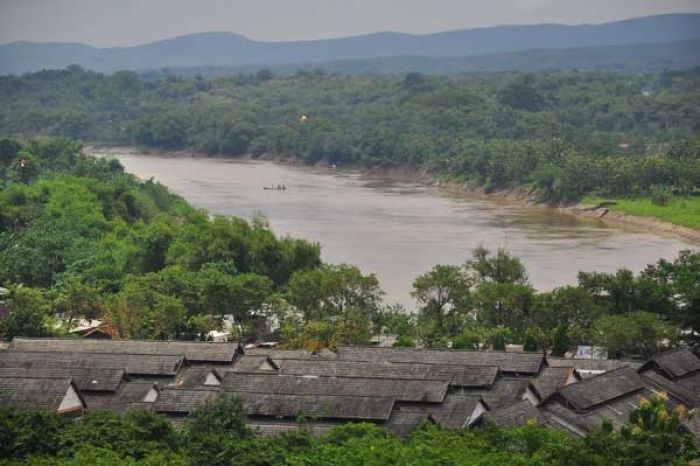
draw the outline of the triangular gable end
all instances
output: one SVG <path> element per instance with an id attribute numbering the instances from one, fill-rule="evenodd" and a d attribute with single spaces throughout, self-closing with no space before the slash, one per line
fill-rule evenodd
<path id="1" fill-rule="evenodd" d="M 68 413 L 81 410 L 85 408 L 85 405 L 79 393 L 76 389 L 73 383 L 71 382 L 57 410 L 58 414 L 64 413 Z"/>

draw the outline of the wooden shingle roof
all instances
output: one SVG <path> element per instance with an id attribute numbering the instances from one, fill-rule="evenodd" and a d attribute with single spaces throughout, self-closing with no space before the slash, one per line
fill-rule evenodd
<path id="1" fill-rule="evenodd" d="M 386 348 L 342 346 L 337 348 L 338 357 L 345 360 L 368 361 L 378 361 L 454 365 L 477 366 L 496 366 L 504 373 L 530 374 L 530 375 L 538 373 L 544 361 L 544 356 L 540 353 L 507 352 L 499 351 L 480 351 L 410 348 Z"/>
<path id="2" fill-rule="evenodd" d="M 575 377 L 575 372 L 573 367 L 547 367 L 537 377 L 532 380 L 531 386 L 540 400 L 547 398 L 551 395 L 558 389 L 564 387 L 569 378 Z"/>
<path id="3" fill-rule="evenodd" d="M 161 391 L 156 402 L 153 405 L 153 410 L 157 412 L 164 413 L 185 415 L 192 411 L 200 405 L 219 396 L 220 391 L 216 389 L 182 389 L 166 388 Z"/>
<path id="4" fill-rule="evenodd" d="M 525 392 L 532 379 L 524 378 L 503 377 L 496 380 L 493 386 L 489 389 L 467 390 L 462 390 L 458 393 L 477 395 L 481 396 L 491 410 L 499 409 L 505 407 L 522 400 Z"/>
<path id="5" fill-rule="evenodd" d="M 465 395 L 454 393 L 448 395 L 443 403 L 430 405 L 426 404 L 406 406 L 401 407 L 402 410 L 406 410 L 429 414 L 434 422 L 445 428 L 452 429 L 459 429 L 467 427 L 472 415 L 475 411 L 480 402 L 486 409 L 488 406 L 479 395 Z"/>
<path id="6" fill-rule="evenodd" d="M 244 354 L 250 356 L 267 356 L 274 360 L 289 359 L 306 359 L 329 358 L 337 357 L 335 353 L 327 349 L 323 349 L 316 351 L 310 351 L 299 349 L 288 349 L 266 348 L 250 348 L 242 350 Z"/>
<path id="7" fill-rule="evenodd" d="M 246 354 L 238 358 L 235 362 L 232 369 L 233 372 L 252 373 L 276 371 L 278 364 L 268 356 L 264 355 L 250 355 Z"/>
<path id="8" fill-rule="evenodd" d="M 12 343 L 10 349 L 16 351 L 49 352 L 97 353 L 143 355 L 160 355 L 183 356 L 190 362 L 231 363 L 238 352 L 240 347 L 238 343 L 199 342 L 195 341 L 159 341 L 125 340 L 58 339 L 50 338 L 15 338 Z"/>
<path id="9" fill-rule="evenodd" d="M 622 368 L 602 374 L 562 388 L 558 392 L 566 401 L 566 402 L 576 410 L 586 410 L 598 405 L 602 404 L 644 389 L 644 385 L 641 378 L 633 368 Z"/>
<path id="10" fill-rule="evenodd" d="M 641 376 L 647 384 L 667 393 L 677 399 L 689 408 L 693 408 L 700 405 L 700 373 L 688 377 L 683 379 L 674 381 L 667 378 L 657 372 L 653 369 L 648 369 L 641 372 Z"/>
<path id="11" fill-rule="evenodd" d="M 60 412 L 61 405 L 71 389 L 80 400 L 81 406 L 85 406 L 77 389 L 70 378 L 35 378 L 21 377 L 17 378 L 5 377 L 0 379 L 0 408 L 13 408 L 21 411 L 32 410 L 48 410 Z"/>
<path id="12" fill-rule="evenodd" d="M 224 379 L 224 389 L 228 391 L 252 393 L 284 394 L 297 395 L 333 395 L 356 396 L 379 396 L 392 397 L 399 401 L 408 401 L 434 403 L 443 402 L 450 383 L 445 381 L 366 378 L 336 377 L 316 377 L 227 373 Z"/>
<path id="13" fill-rule="evenodd" d="M 471 367 L 467 366 L 442 364 L 401 363 L 381 362 L 353 361 L 337 359 L 308 360 L 287 359 L 280 361 L 280 375 L 306 375 L 344 377 L 377 378 L 388 378 L 414 380 L 439 380 L 448 381 L 452 386 L 475 387 L 489 387 L 494 383 L 498 373 L 498 368 L 494 366 Z"/>
<path id="14" fill-rule="evenodd" d="M 487 412 L 482 415 L 482 420 L 488 423 L 492 423 L 500 427 L 506 428 L 523 426 L 533 418 L 539 424 L 545 424 L 545 420 L 536 407 L 532 405 L 529 401 L 522 401 L 496 410 Z"/>
<path id="15" fill-rule="evenodd" d="M 578 370 L 587 371 L 608 371 L 618 369 L 625 367 L 639 368 L 643 363 L 642 361 L 626 360 L 600 359 L 579 359 L 548 356 L 547 361 L 548 366 L 554 368 L 566 367 L 565 368 L 573 367 Z"/>
<path id="16" fill-rule="evenodd" d="M 9 350 L 0 352 L 0 367 L 11 368 L 15 367 L 32 369 L 37 368 L 101 368 L 124 369 L 127 374 L 157 376 L 174 376 L 182 365 L 184 360 L 184 356 L 168 355 L 118 354 L 88 353 L 78 352 L 74 353 L 52 352 L 24 352 Z"/>
<path id="17" fill-rule="evenodd" d="M 73 367 L 64 366 L 62 367 L 40 367 L 36 368 L 0 367 L 0 378 L 72 378 L 74 382 L 81 392 L 90 391 L 104 391 L 115 392 L 125 377 L 125 371 L 122 369 L 113 369 Z"/>
<path id="18" fill-rule="evenodd" d="M 88 410 L 107 409 L 119 413 L 123 413 L 135 409 L 150 409 L 153 405 L 144 401 L 147 395 L 153 390 L 157 390 L 155 384 L 151 382 L 128 381 L 121 384 L 115 393 L 97 392 L 87 392 L 83 394 Z"/>
<path id="19" fill-rule="evenodd" d="M 394 398 L 375 396 L 371 397 L 355 396 L 313 395 L 288 395 L 241 392 L 233 393 L 242 397 L 246 414 L 252 417 L 276 417 L 295 418 L 300 415 L 314 419 L 337 419 L 367 421 L 388 421 L 394 405 Z"/>
<path id="20" fill-rule="evenodd" d="M 391 431 L 395 435 L 402 437 L 408 436 L 415 430 L 420 427 L 426 422 L 434 422 L 428 412 L 412 411 L 401 409 L 394 409 L 386 425 L 387 429 Z"/>
<path id="21" fill-rule="evenodd" d="M 680 378 L 696 372 L 700 372 L 700 358 L 696 357 L 688 348 L 682 348 L 677 350 L 671 351 L 652 357 L 645 365 L 645 367 L 653 365 L 665 375 L 670 378 Z"/>

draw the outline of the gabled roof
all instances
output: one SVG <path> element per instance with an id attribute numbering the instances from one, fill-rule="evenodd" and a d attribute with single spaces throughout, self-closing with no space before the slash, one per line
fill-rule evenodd
<path id="1" fill-rule="evenodd" d="M 10 350 L 0 352 L 0 367 L 11 368 L 15 367 L 26 368 L 101 368 L 124 369 L 127 374 L 155 376 L 173 376 L 177 373 L 184 361 L 184 356 L 168 355 L 118 354 L 88 353 L 79 352 L 73 353 L 51 352 L 24 352 Z"/>
<path id="2" fill-rule="evenodd" d="M 161 391 L 157 400 L 153 405 L 153 410 L 160 413 L 181 414 L 185 415 L 192 411 L 198 406 L 219 396 L 220 391 L 216 389 L 182 389 L 166 388 Z"/>
<path id="3" fill-rule="evenodd" d="M 602 404 L 644 389 L 644 385 L 641 378 L 633 368 L 623 368 L 605 373 L 562 388 L 558 392 L 565 400 L 566 402 L 576 410 L 586 410 Z"/>
<path id="4" fill-rule="evenodd" d="M 544 418 L 539 412 L 537 408 L 527 401 L 522 401 L 496 410 L 487 412 L 482 415 L 483 422 L 492 423 L 503 428 L 523 426 L 532 419 L 538 424 L 543 424 L 546 422 Z"/>
<path id="5" fill-rule="evenodd" d="M 170 387 L 181 388 L 205 388 L 215 386 L 206 382 L 214 376 L 219 385 L 222 381 L 224 372 L 219 370 L 223 367 L 220 365 L 198 365 L 196 366 L 183 367 L 178 373 L 175 379 L 167 385 Z"/>
<path id="6" fill-rule="evenodd" d="M 276 371 L 278 368 L 278 363 L 266 355 L 250 355 L 246 354 L 236 359 L 233 366 L 232 371 L 235 372 L 247 373 L 270 372 L 271 370 Z M 266 370 L 267 367 L 271 368 Z"/>
<path id="7" fill-rule="evenodd" d="M 106 353 L 110 354 L 153 355 L 166 355 L 183 356 L 188 360 L 194 362 L 225 363 L 231 363 L 239 350 L 240 345 L 234 342 L 230 343 L 187 341 L 154 341 L 132 340 L 108 340 L 33 338 L 15 338 L 11 345 L 11 350 L 20 351 L 43 352 Z"/>
<path id="8" fill-rule="evenodd" d="M 542 400 L 553 394 L 556 390 L 565 386 L 567 381 L 571 377 L 577 377 L 573 367 L 547 367 L 531 382 L 531 387 L 539 399 Z"/>
<path id="9" fill-rule="evenodd" d="M 591 371 L 608 371 L 626 367 L 639 368 L 643 363 L 642 361 L 603 359 L 579 359 L 548 356 L 547 359 L 547 363 L 549 367 L 558 368 L 564 367 L 566 368 L 573 367 L 578 370 Z"/>
<path id="10" fill-rule="evenodd" d="M 394 409 L 386 425 L 387 428 L 395 435 L 402 437 L 408 436 L 415 430 L 420 427 L 426 422 L 434 422 L 430 414 L 426 412 L 414 411 L 410 411 L 402 409 Z"/>
<path id="11" fill-rule="evenodd" d="M 235 394 L 243 398 L 245 411 L 248 416 L 253 416 L 296 418 L 300 415 L 314 419 L 338 419 L 368 421 L 387 421 L 391 415 L 395 400 L 391 397 L 371 397 L 349 396 L 319 395 L 286 395 L 239 392 Z"/>
<path id="12" fill-rule="evenodd" d="M 181 414 L 188 414 L 200 405 L 219 396 L 220 390 L 199 388 L 197 389 L 164 388 L 160 393 L 157 400 L 153 405 L 153 410 L 160 413 Z"/>
<path id="13" fill-rule="evenodd" d="M 688 348 L 682 348 L 677 350 L 668 352 L 652 357 L 644 366 L 644 368 L 653 366 L 667 377 L 673 379 L 683 377 L 696 372 L 700 372 L 700 358 L 696 357 Z"/>
<path id="14" fill-rule="evenodd" d="M 373 396 L 393 397 L 398 401 L 408 401 L 434 403 L 443 402 L 450 383 L 443 381 L 435 381 L 369 378 L 329 377 L 315 377 L 227 373 L 224 380 L 224 389 L 228 391 L 265 394 L 314 395 Z"/>
<path id="15" fill-rule="evenodd" d="M 429 414 L 434 422 L 445 428 L 452 429 L 458 429 L 467 427 L 480 402 L 486 410 L 488 406 L 479 395 L 465 395 L 452 393 L 448 395 L 443 403 L 430 405 L 426 404 L 406 406 L 401 407 L 402 410 L 406 410 Z"/>
<path id="16" fill-rule="evenodd" d="M 526 390 L 532 379 L 524 378 L 503 377 L 498 379 L 490 389 L 466 390 L 459 391 L 459 393 L 481 396 L 487 405 L 492 410 L 499 409 L 517 402 L 521 401 Z"/>
<path id="17" fill-rule="evenodd" d="M 30 410 L 48 410 L 62 412 L 61 405 L 71 391 L 77 396 L 81 410 L 85 404 L 76 387 L 70 378 L 33 378 L 23 377 L 17 378 L 5 377 L 0 379 L 0 407 L 7 408 L 13 408 L 21 411 Z"/>
<path id="18" fill-rule="evenodd" d="M 73 378 L 74 382 L 81 392 L 92 391 L 106 391 L 115 392 L 125 377 L 125 371 L 122 369 L 110 369 L 71 367 L 63 366 L 65 367 L 42 367 L 36 368 L 0 367 L 0 378 Z"/>
<path id="19" fill-rule="evenodd" d="M 494 366 L 471 367 L 459 365 L 437 364 L 405 363 L 355 361 L 336 359 L 308 360 L 286 359 L 280 361 L 280 375 L 306 375 L 344 377 L 377 378 L 388 378 L 412 380 L 437 380 L 448 381 L 452 386 L 475 387 L 489 387 L 494 383 L 498 373 L 498 368 Z"/>
<path id="20" fill-rule="evenodd" d="M 287 359 L 306 359 L 329 358 L 337 357 L 335 353 L 325 348 L 317 351 L 311 351 L 299 349 L 288 349 L 266 348 L 248 348 L 243 350 L 243 353 L 248 356 L 267 356 L 274 360 Z"/>
<path id="21" fill-rule="evenodd" d="M 540 353 L 456 350 L 413 348 L 385 348 L 350 346 L 342 346 L 337 348 L 338 357 L 345 360 L 368 361 L 408 362 L 418 363 L 475 366 L 498 366 L 501 372 L 517 374 L 534 374 L 538 373 L 544 361 L 544 356 Z"/>
<path id="22" fill-rule="evenodd" d="M 700 406 L 700 373 L 688 377 L 680 380 L 673 381 L 660 374 L 653 369 L 648 369 L 641 372 L 642 379 L 653 387 L 666 392 L 684 404 L 689 408 Z"/>
<path id="23" fill-rule="evenodd" d="M 157 390 L 156 385 L 151 382 L 128 381 L 121 384 L 115 393 L 108 393 L 88 392 L 83 394 L 88 410 L 107 409 L 119 413 L 123 413 L 135 409 L 150 409 L 152 403 L 145 402 L 147 395 L 153 390 Z"/>

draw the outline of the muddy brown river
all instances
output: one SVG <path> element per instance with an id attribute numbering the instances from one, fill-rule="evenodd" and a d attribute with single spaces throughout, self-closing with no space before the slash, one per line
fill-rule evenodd
<path id="1" fill-rule="evenodd" d="M 411 310 L 415 305 L 410 297 L 411 284 L 414 278 L 437 264 L 459 264 L 469 257 L 472 249 L 479 245 L 489 248 L 504 247 L 523 261 L 534 286 L 541 290 L 575 282 L 578 270 L 609 272 L 624 267 L 637 271 L 660 258 L 673 258 L 681 249 L 696 249 L 692 245 L 676 239 L 611 226 L 594 219 L 580 219 L 544 209 L 517 206 L 483 200 L 451 196 L 435 188 L 384 179 L 368 178 L 360 174 L 292 167 L 265 161 L 180 157 L 113 153 L 131 173 L 146 179 L 152 177 L 197 206 L 213 213 L 249 217 L 257 213 L 264 213 L 276 233 L 312 240 L 321 244 L 323 260 L 334 263 L 348 262 L 377 275 L 386 294 L 385 302 L 399 302 Z M 264 190 L 263 186 L 286 184 L 287 190 Z"/>

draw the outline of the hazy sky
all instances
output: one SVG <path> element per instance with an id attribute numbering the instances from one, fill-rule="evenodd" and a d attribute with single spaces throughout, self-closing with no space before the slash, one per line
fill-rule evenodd
<path id="1" fill-rule="evenodd" d="M 132 45 L 189 33 L 208 31 L 233 31 L 257 40 L 287 40 L 338 37 L 380 31 L 395 31 L 420 33 L 503 24 L 525 24 L 555 22 L 572 24 L 605 22 L 639 16 L 678 12 L 700 12 L 700 0 L 0 0 L 0 44 L 17 40 L 81 42 L 99 46 Z"/>

